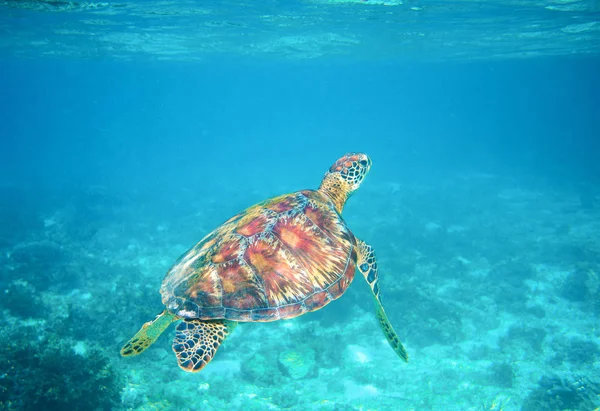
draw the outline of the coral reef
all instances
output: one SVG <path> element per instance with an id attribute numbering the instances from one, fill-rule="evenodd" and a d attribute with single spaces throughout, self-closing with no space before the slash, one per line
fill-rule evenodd
<path id="1" fill-rule="evenodd" d="M 281 369 L 283 369 L 285 374 L 295 380 L 299 380 L 307 377 L 308 376 L 316 374 L 317 370 L 317 365 L 315 361 L 315 350 L 307 346 L 302 346 L 297 349 L 282 351 L 279 355 L 279 364 Z"/>
<path id="2" fill-rule="evenodd" d="M 3 332 L 0 336 L 0 362 L 3 366 L 0 381 L 0 410 L 61 410 L 70 409 L 109 410 L 119 405 L 122 386 L 122 377 L 115 367 L 108 359 L 100 348 L 87 348 L 82 344 L 77 344 L 70 340 L 64 340 L 57 336 L 49 336 L 40 340 L 39 330 L 42 326 L 22 326 L 10 333 Z"/>
<path id="3" fill-rule="evenodd" d="M 256 384 L 268 386 L 273 386 L 284 382 L 284 378 L 277 364 L 277 358 L 271 355 L 264 355 L 260 353 L 257 353 L 253 355 L 251 360 L 243 362 L 241 366 L 241 377 L 250 382 Z"/>
<path id="4" fill-rule="evenodd" d="M 0 301 L 0 308 L 8 309 L 11 314 L 23 318 L 42 318 L 46 316 L 48 311 L 39 295 L 31 284 L 24 280 L 15 280 L 5 286 L 3 298 Z"/>
<path id="5" fill-rule="evenodd" d="M 553 375 L 543 376 L 539 381 L 537 388 L 533 390 L 523 402 L 522 411 L 543 411 L 566 410 L 592 410 L 597 408 L 597 402 L 595 402 L 600 391 L 600 385 L 589 380 L 583 376 L 570 374 L 565 376 Z"/>

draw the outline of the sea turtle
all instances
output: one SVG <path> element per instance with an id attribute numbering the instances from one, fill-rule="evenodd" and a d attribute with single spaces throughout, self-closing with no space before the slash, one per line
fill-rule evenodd
<path id="1" fill-rule="evenodd" d="M 370 286 L 374 297 L 377 317 L 389 344 L 402 359 L 408 362 L 408 355 L 388 319 L 381 304 L 377 264 L 373 248 L 353 235 L 341 215 L 345 202 L 358 188 L 371 167 L 371 159 L 363 153 L 348 153 L 334 163 L 326 173 L 318 190 L 304 190 L 276 197 L 257 204 L 234 216 L 213 231 L 178 259 L 165 276 L 160 291 L 166 309 L 152 321 L 145 324 L 121 349 L 121 355 L 130 356 L 139 354 L 148 348 L 173 321 L 184 320 L 178 324 L 172 347 L 181 368 L 186 371 L 198 372 L 210 362 L 220 345 L 239 322 L 265 322 L 292 318 L 321 308 L 342 295 L 352 281 L 357 267 Z"/>

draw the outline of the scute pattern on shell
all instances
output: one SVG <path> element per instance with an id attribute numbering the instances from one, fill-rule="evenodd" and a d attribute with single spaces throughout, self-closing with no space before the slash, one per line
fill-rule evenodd
<path id="1" fill-rule="evenodd" d="M 258 204 L 231 218 L 203 239 L 179 259 L 166 275 L 161 288 L 163 302 L 170 311 L 184 318 L 223 319 L 238 321 L 270 321 L 293 317 L 318 309 L 342 295 L 354 277 L 356 260 L 355 239 L 329 198 L 318 191 L 305 190 L 273 198 Z"/>

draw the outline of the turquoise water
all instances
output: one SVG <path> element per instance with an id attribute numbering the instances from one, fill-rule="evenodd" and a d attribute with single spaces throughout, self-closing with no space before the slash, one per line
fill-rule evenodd
<path id="1" fill-rule="evenodd" d="M 2 1 L 0 10 L 0 410 L 521 410 L 594 410 L 600 407 L 600 190 L 600 7 L 596 1 L 378 2 L 368 1 L 168 2 L 112 2 Z M 141 327 L 164 309 L 159 291 L 164 275 L 181 254 L 238 211 L 270 197 L 318 186 L 325 172 L 340 157 L 350 151 L 367 152 L 374 163 L 362 186 L 348 201 L 342 215 L 355 235 L 373 246 L 377 254 L 382 300 L 388 316 L 411 358 L 407 364 L 397 357 L 378 326 L 370 290 L 359 272 L 345 295 L 318 311 L 285 321 L 240 324 L 201 373 L 181 371 L 171 348 L 174 325 L 140 356 L 122 358 L 118 351 Z"/>

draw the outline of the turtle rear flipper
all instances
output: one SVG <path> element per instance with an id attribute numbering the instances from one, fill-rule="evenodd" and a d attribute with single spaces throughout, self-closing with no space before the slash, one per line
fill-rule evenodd
<path id="1" fill-rule="evenodd" d="M 123 356 L 132 356 L 140 354 L 153 344 L 172 322 L 180 318 L 166 310 L 165 310 L 152 321 L 145 323 L 142 327 L 123 347 L 119 353 Z"/>
<path id="2" fill-rule="evenodd" d="M 375 300 L 376 308 L 376 314 L 380 325 L 385 335 L 388 342 L 397 354 L 397 355 L 407 362 L 409 359 L 408 354 L 391 324 L 384 310 L 380 299 L 380 295 L 378 275 L 378 269 L 374 251 L 371 246 L 358 239 L 358 257 L 357 265 L 359 270 L 363 275 L 371 288 Z"/>
<path id="3" fill-rule="evenodd" d="M 395 331 L 392 326 L 378 298 L 376 298 L 376 314 L 379 321 L 380 326 L 384 333 L 388 342 L 393 349 L 397 354 L 400 357 L 405 361 L 408 362 L 409 358 L 408 354 Z"/>
<path id="4" fill-rule="evenodd" d="M 177 356 L 178 364 L 183 370 L 190 372 L 198 372 L 203 368 L 211 361 L 220 345 L 233 330 L 237 324 L 237 322 L 225 320 L 214 320 L 206 321 L 195 319 L 187 319 L 179 324 L 176 329 L 177 332 L 173 342 L 173 350 Z"/>

